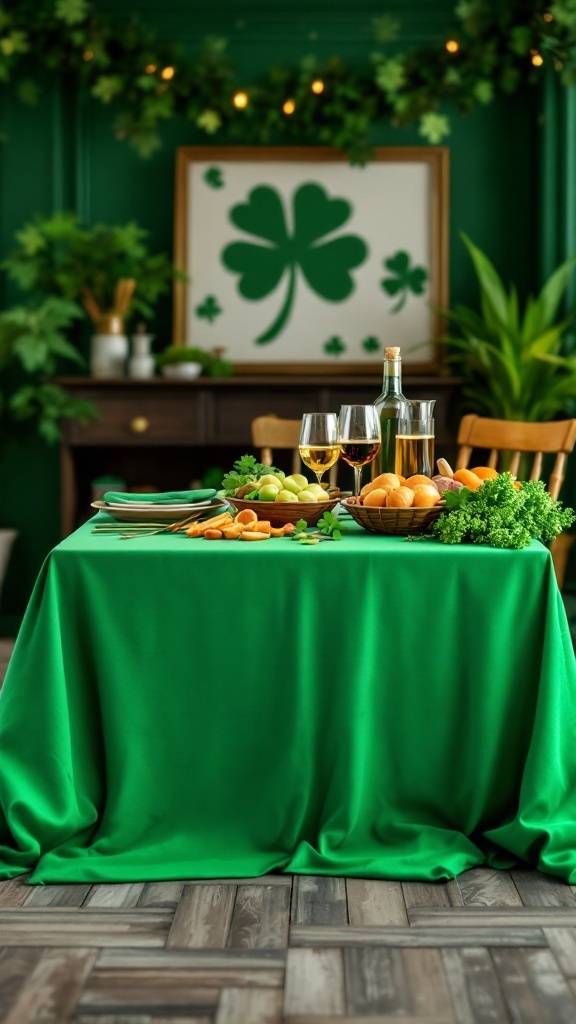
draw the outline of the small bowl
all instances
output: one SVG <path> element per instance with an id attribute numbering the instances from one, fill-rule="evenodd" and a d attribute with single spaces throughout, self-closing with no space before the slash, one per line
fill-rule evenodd
<path id="1" fill-rule="evenodd" d="M 274 502 L 242 500 L 234 498 L 227 499 L 230 505 L 236 508 L 238 512 L 249 509 L 255 512 L 260 520 L 269 521 L 272 526 L 281 526 L 289 522 L 296 524 L 300 518 L 305 520 L 308 526 L 316 525 L 324 512 L 332 510 L 340 501 L 340 497 L 319 502 Z"/>
<path id="2" fill-rule="evenodd" d="M 166 364 L 160 368 L 163 376 L 174 379 L 188 379 L 198 377 L 202 371 L 202 365 L 197 362 L 185 362 Z"/>

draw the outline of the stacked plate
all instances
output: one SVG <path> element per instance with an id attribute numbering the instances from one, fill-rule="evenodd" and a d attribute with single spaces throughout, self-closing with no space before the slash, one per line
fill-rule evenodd
<path id="1" fill-rule="evenodd" d="M 224 508 L 229 503 L 219 498 L 214 498 L 192 503 L 164 504 L 156 504 L 152 502 L 140 501 L 117 503 L 107 503 L 101 500 L 92 502 L 91 507 L 98 511 L 105 512 L 117 520 L 128 522 L 149 522 L 154 523 L 175 522 L 181 519 L 188 519 L 199 518 L 210 509 Z"/>

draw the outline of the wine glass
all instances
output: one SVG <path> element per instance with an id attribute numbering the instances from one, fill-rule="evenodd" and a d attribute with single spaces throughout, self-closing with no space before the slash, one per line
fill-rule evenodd
<path id="1" fill-rule="evenodd" d="M 338 439 L 338 420 L 335 413 L 305 413 L 302 418 L 299 442 L 299 452 L 302 462 L 315 472 L 319 485 L 325 471 L 335 465 L 340 453 L 340 447 Z"/>
<path id="2" fill-rule="evenodd" d="M 339 436 L 342 458 L 354 468 L 354 493 L 357 497 L 360 492 L 362 467 L 374 459 L 380 448 L 381 442 L 381 430 L 378 412 L 373 405 L 346 405 L 341 407 L 339 419 Z"/>

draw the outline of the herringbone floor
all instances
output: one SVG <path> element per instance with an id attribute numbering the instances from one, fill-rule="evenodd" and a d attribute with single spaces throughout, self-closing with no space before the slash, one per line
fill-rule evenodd
<path id="1" fill-rule="evenodd" d="M 443 885 L 303 876 L 152 883 L 27 887 L 21 879 L 0 883 L 0 1020 L 6 1024 L 67 1024 L 312 1024 L 576 1024 L 576 889 L 530 871 L 498 872 L 476 868 Z"/>

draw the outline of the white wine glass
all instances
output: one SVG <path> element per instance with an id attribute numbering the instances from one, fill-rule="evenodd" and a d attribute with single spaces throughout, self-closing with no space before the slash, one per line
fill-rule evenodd
<path id="1" fill-rule="evenodd" d="M 360 492 L 362 467 L 373 460 L 379 451 L 381 443 L 381 430 L 378 412 L 373 405 L 346 405 L 341 407 L 339 419 L 339 436 L 341 458 L 354 468 L 354 493 L 357 497 Z"/>
<path id="2" fill-rule="evenodd" d="M 340 447 L 338 439 L 338 419 L 335 413 L 305 413 L 302 418 L 299 442 L 299 452 L 302 462 L 315 473 L 319 484 L 325 471 L 329 469 L 337 462 L 340 452 Z"/>

